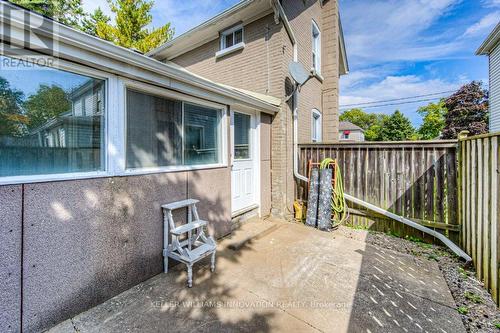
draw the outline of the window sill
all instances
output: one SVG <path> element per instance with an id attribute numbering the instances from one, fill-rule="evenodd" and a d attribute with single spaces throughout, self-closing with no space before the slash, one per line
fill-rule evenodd
<path id="1" fill-rule="evenodd" d="M 192 171 L 208 169 L 224 168 L 229 167 L 225 164 L 221 163 L 215 164 L 208 164 L 189 166 L 180 166 L 162 167 L 148 168 L 132 169 L 128 169 L 125 171 L 118 174 L 118 176 L 144 175 L 148 174 L 165 173 L 173 172 Z"/>
<path id="2" fill-rule="evenodd" d="M 202 170 L 207 169 L 225 168 L 229 167 L 225 164 L 221 163 L 222 164 L 210 164 L 191 166 L 169 167 L 137 169 L 130 169 L 125 171 L 112 173 L 112 172 L 104 171 L 86 172 L 78 173 L 56 174 L 46 175 L 16 176 L 0 177 L 0 186 L 25 184 L 29 184 L 51 182 L 92 179 L 118 177 L 132 176 L 165 173 Z"/>
<path id="3" fill-rule="evenodd" d="M 90 172 L 56 174 L 33 175 L 19 176 L 14 176 L 0 177 L 0 186 L 3 185 L 30 184 L 34 183 L 49 182 L 66 181 L 73 180 L 90 179 L 97 178 L 112 177 L 112 173 L 105 171 L 92 171 Z"/>
<path id="4" fill-rule="evenodd" d="M 216 58 L 220 58 L 229 54 L 235 52 L 244 48 L 245 47 L 245 43 L 241 42 L 230 47 L 216 52 L 215 56 Z"/>
<path id="5" fill-rule="evenodd" d="M 323 83 L 324 79 L 324 77 L 320 74 L 322 73 L 317 72 L 313 67 L 311 70 L 312 75 L 322 83 Z"/>

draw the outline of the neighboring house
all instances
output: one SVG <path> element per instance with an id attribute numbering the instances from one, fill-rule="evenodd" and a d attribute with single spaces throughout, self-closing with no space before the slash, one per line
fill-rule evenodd
<path id="1" fill-rule="evenodd" d="M 23 136 L 5 134 L 0 140 L 0 213 L 3 217 L 0 236 L 0 332 L 39 331 L 101 302 L 162 271 L 162 204 L 192 197 L 200 199 L 199 214 L 209 222 L 209 230 L 219 238 L 232 231 L 232 219 L 242 214 L 285 215 L 291 209 L 295 188 L 294 165 L 297 143 L 338 141 L 338 76 L 348 72 L 337 1 L 269 0 L 245 0 L 213 19 L 170 42 L 150 54 L 160 61 L 85 34 L 0 0 L 0 21 L 10 29 L 0 29 L 0 41 L 0 53 L 1 77 L 27 97 L 39 86 L 57 84 L 70 95 L 71 109 Z M 293 91 L 287 65 L 295 59 L 314 71 L 314 77 L 287 101 L 286 97 Z"/>
<path id="2" fill-rule="evenodd" d="M 270 159 L 261 162 L 261 169 L 267 173 L 272 169 L 272 212 L 283 215 L 291 208 L 294 197 L 293 161 L 291 152 L 293 143 L 330 142 L 338 141 L 339 122 L 338 99 L 339 76 L 347 73 L 348 68 L 337 1 L 297 0 L 272 1 L 266 0 L 244 0 L 231 8 L 152 51 L 148 55 L 168 64 L 175 64 L 189 71 L 216 82 L 277 99 L 282 101 L 280 112 L 272 118 L 261 117 L 261 122 L 271 122 L 272 128 Z M 285 98 L 292 92 L 291 81 L 288 72 L 288 64 L 293 61 L 298 61 L 315 75 L 301 88 L 298 98 L 285 104 Z M 240 162 L 237 155 L 233 163 L 233 183 L 250 183 L 256 170 L 249 169 L 249 161 Z M 253 207 L 252 198 L 244 198 L 242 191 L 249 191 L 244 187 L 233 187 L 233 197 L 240 196 L 241 201 L 235 198 L 235 208 Z M 251 116 L 249 125 L 259 118 L 258 110 L 235 109 L 234 112 Z M 297 112 L 296 140 L 294 141 L 292 115 L 295 108 Z M 241 135 L 236 125 L 234 135 L 236 139 Z M 297 100 L 299 105 L 292 105 Z"/>
<path id="3" fill-rule="evenodd" d="M 477 55 L 487 55 L 489 58 L 489 104 L 490 122 L 489 126 L 490 132 L 500 132 L 500 23 L 498 23 L 494 30 L 491 33 L 476 52 Z"/>
<path id="4" fill-rule="evenodd" d="M 358 126 L 350 122 L 346 121 L 340 121 L 339 126 L 339 139 L 342 141 L 365 141 L 364 134 L 364 130 Z"/>

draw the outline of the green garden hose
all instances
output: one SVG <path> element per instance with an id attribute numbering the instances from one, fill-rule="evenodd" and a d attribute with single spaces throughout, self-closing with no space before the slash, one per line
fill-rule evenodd
<path id="1" fill-rule="evenodd" d="M 346 221 L 348 217 L 348 209 L 344 195 L 343 181 L 341 171 L 336 161 L 330 158 L 325 158 L 320 164 L 320 169 L 324 169 L 328 168 L 330 164 L 334 162 L 335 167 L 334 174 L 336 178 L 335 186 L 332 190 L 332 198 L 331 202 L 332 212 L 332 227 L 336 227 Z"/>

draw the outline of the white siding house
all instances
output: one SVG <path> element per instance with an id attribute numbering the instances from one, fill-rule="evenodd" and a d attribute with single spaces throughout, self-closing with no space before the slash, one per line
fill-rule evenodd
<path id="1" fill-rule="evenodd" d="M 476 53 L 478 55 L 489 55 L 489 94 L 490 128 L 490 132 L 500 132 L 500 24 L 499 22 L 493 31 L 483 43 Z"/>

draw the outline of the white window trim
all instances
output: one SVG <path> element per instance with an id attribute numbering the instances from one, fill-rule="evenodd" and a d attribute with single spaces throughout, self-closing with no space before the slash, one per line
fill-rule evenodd
<path id="1" fill-rule="evenodd" d="M 138 175 L 146 174 L 172 172 L 197 170 L 219 168 L 228 167 L 227 151 L 228 141 L 227 115 L 227 107 L 217 103 L 207 101 L 180 93 L 147 84 L 134 81 L 127 79 L 120 79 L 121 87 L 121 103 L 123 103 L 122 113 L 120 114 L 122 118 L 120 123 L 124 125 L 120 126 L 123 131 L 120 136 L 122 139 L 121 152 L 117 155 L 121 156 L 117 173 L 118 176 Z M 191 103 L 216 109 L 220 111 L 220 123 L 221 135 L 220 142 L 221 146 L 219 151 L 221 162 L 217 163 L 194 165 L 169 166 L 138 168 L 126 168 L 126 138 L 127 140 L 126 130 L 127 126 L 126 121 L 126 90 L 131 89 L 148 94 L 167 98 L 179 100 L 183 102 Z"/>
<path id="2" fill-rule="evenodd" d="M 321 142 L 322 140 L 322 116 L 321 112 L 317 109 L 312 109 L 311 116 L 311 138 L 312 142 Z M 319 119 L 319 126 L 317 129 L 317 133 L 318 137 L 314 137 L 314 133 L 313 129 L 315 125 L 316 121 L 318 121 Z"/>
<path id="3" fill-rule="evenodd" d="M 322 50 L 321 35 L 321 31 L 318 26 L 314 20 L 312 20 L 311 39 L 312 37 L 312 54 L 316 54 L 316 66 L 313 65 L 312 70 L 315 76 L 322 81 L 324 79 L 321 75 L 321 64 L 322 66 L 321 57 Z M 315 42 L 315 38 L 313 34 L 312 29 L 314 29 L 318 31 L 318 44 L 317 46 Z"/>
<path id="4" fill-rule="evenodd" d="M 102 148 L 104 170 L 98 171 L 14 176 L 0 177 L 0 185 L 30 184 L 35 183 L 98 178 L 172 172 L 198 170 L 228 167 L 228 123 L 227 106 L 163 88 L 132 80 L 119 77 L 109 73 L 59 59 L 57 60 L 52 68 L 88 76 L 93 78 L 105 80 L 104 142 Z M 221 128 L 220 149 L 221 163 L 187 166 L 176 166 L 152 168 L 132 169 L 127 170 L 125 157 L 126 149 L 126 91 L 128 87 L 146 93 L 178 99 L 185 102 L 197 104 L 221 110 L 220 124 Z M 4 55 L 13 58 L 23 59 L 23 56 Z M 33 60 L 33 54 L 28 57 Z"/>
<path id="5" fill-rule="evenodd" d="M 245 47 L 244 38 L 245 34 L 244 33 L 244 29 L 243 25 L 240 24 L 224 31 L 220 33 L 220 50 L 215 54 L 216 58 L 218 58 L 224 56 L 228 54 L 242 49 Z M 225 42 L 225 37 L 228 35 L 232 34 L 236 31 L 240 30 L 241 28 L 242 34 L 242 41 L 229 47 L 226 47 Z"/>

